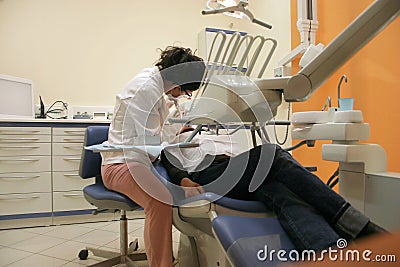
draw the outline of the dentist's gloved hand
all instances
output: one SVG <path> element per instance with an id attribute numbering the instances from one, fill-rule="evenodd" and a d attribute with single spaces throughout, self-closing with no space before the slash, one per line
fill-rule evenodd
<path id="1" fill-rule="evenodd" d="M 185 196 L 186 198 L 198 195 L 204 193 L 205 193 L 205 191 L 203 187 L 199 184 L 186 177 L 182 179 L 180 184 L 185 192 Z"/>

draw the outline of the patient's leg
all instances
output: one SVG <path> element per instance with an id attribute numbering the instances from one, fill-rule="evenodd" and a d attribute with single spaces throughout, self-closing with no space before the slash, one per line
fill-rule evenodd
<path id="1" fill-rule="evenodd" d="M 354 208 L 338 194 L 326 185 L 316 176 L 307 170 L 294 160 L 291 155 L 277 146 L 276 148 L 274 161 L 267 179 L 269 181 L 279 181 L 309 204 L 315 208 L 337 231 L 347 235 L 347 238 L 356 238 L 369 223 L 369 218 Z M 377 227 L 375 232 L 380 232 L 384 229 Z"/>
<path id="2" fill-rule="evenodd" d="M 262 184 L 255 192 L 256 197 L 276 213 L 279 221 L 297 248 L 301 250 L 308 249 L 312 249 L 316 251 L 320 251 L 336 244 L 337 241 L 340 237 L 329 224 L 321 214 L 282 184 L 275 182 L 271 182 Z"/>

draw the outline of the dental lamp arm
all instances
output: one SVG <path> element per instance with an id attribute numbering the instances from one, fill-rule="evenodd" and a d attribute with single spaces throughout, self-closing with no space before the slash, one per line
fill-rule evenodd
<path id="1" fill-rule="evenodd" d="M 272 27 L 272 26 L 266 23 L 255 18 L 254 19 L 253 17 L 252 22 L 266 28 L 271 29 Z"/>
<path id="2" fill-rule="evenodd" d="M 264 22 L 254 18 L 253 14 L 247 9 L 247 2 L 243 1 L 240 1 L 237 6 L 216 9 L 204 10 L 202 11 L 202 15 L 208 15 L 215 14 L 228 13 L 241 12 L 247 16 L 251 22 L 267 28 L 271 30 L 272 26 Z"/>
<path id="3" fill-rule="evenodd" d="M 358 17 L 340 34 L 315 58 L 295 75 L 289 78 L 287 85 L 283 88 L 284 92 L 284 97 L 286 101 L 304 101 L 308 99 L 314 91 L 318 89 L 325 81 L 328 78 L 354 54 L 359 50 L 370 40 L 400 14 L 400 1 L 394 0 L 377 0 L 371 5 Z"/>

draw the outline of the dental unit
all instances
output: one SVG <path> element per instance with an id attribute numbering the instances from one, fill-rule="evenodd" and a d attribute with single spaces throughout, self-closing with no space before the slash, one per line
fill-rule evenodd
<path id="1" fill-rule="evenodd" d="M 298 73 L 292 76 L 287 75 L 286 64 L 315 43 L 315 38 L 302 39 L 302 44 L 281 61 L 277 77 L 269 78 L 253 77 L 245 71 L 241 72 L 242 64 L 234 69 L 228 52 L 228 48 L 237 41 L 233 35 L 229 42 L 222 32 L 214 38 L 221 38 L 220 45 L 210 66 L 205 85 L 198 93 L 184 117 L 170 121 L 198 125 L 196 131 L 185 141 L 190 141 L 196 133 L 201 132 L 201 126 L 211 124 L 238 129 L 250 128 L 254 132 L 258 133 L 263 142 L 267 142 L 269 137 L 265 127 L 272 122 L 282 98 L 288 102 L 305 102 L 334 72 L 348 60 L 379 32 L 400 14 L 400 1 L 378 0 L 373 3 L 328 45 L 313 55 Z M 400 174 L 386 173 L 386 154 L 382 147 L 376 144 L 360 144 L 359 140 L 369 140 L 369 125 L 363 121 L 362 112 L 357 110 L 342 110 L 338 107 L 334 109 L 329 98 L 323 111 L 295 113 L 292 120 L 293 126 L 292 137 L 296 139 L 315 140 L 332 140 L 332 144 L 323 145 L 322 152 L 323 159 L 339 162 L 340 194 L 353 205 L 382 226 L 391 229 L 400 225 L 400 215 L 393 199 L 400 188 Z M 252 266 L 256 251 L 250 249 L 252 242 L 246 243 L 248 247 L 237 244 L 242 239 L 264 237 L 264 243 L 274 238 L 265 229 L 269 227 L 276 230 L 275 234 L 281 235 L 281 247 L 290 248 L 291 244 L 285 241 L 285 234 L 273 227 L 273 222 L 268 220 L 271 214 L 256 203 L 213 196 L 211 192 L 196 197 L 192 202 L 174 209 L 174 224 L 181 232 L 181 240 L 179 254 L 181 264 L 185 266 Z M 234 10 L 223 8 L 219 10 L 210 10 L 202 13 L 213 14 Z M 316 24 L 309 16 L 312 36 L 315 37 Z M 248 228 L 257 229 L 252 234 Z M 259 228 L 260 222 L 264 225 L 264 229 Z M 243 7 L 243 0 L 238 3 Z"/>

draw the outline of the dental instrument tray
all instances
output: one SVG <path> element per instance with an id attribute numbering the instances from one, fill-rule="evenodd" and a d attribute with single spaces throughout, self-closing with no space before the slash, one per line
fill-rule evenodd
<path id="1" fill-rule="evenodd" d="M 115 152 L 130 151 L 145 152 L 155 157 L 159 156 L 162 150 L 166 149 L 181 148 L 192 148 L 200 146 L 198 143 L 184 142 L 180 142 L 182 143 L 172 144 L 149 145 L 120 145 L 102 144 L 98 144 L 84 147 L 85 150 L 90 150 L 96 153 L 99 152 Z"/>

